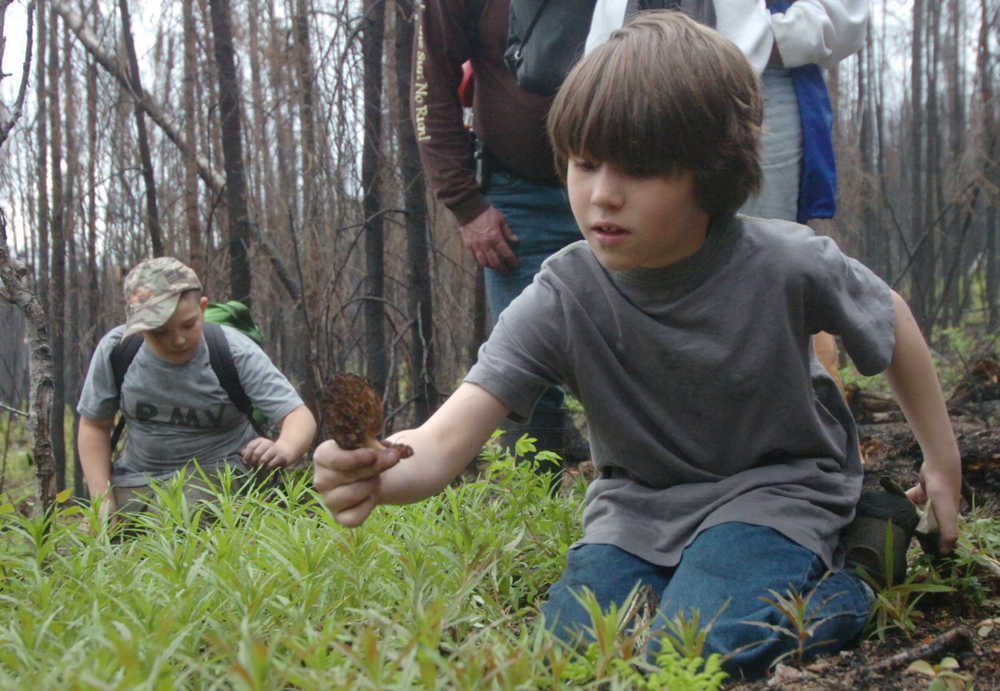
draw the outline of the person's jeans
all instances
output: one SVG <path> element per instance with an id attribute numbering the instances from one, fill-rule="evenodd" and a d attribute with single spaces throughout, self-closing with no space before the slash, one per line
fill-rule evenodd
<path id="1" fill-rule="evenodd" d="M 566 572 L 550 590 L 548 602 L 541 607 L 547 623 L 562 638 L 573 641 L 580 631 L 589 637 L 590 617 L 573 594 L 585 586 L 591 590 L 604 611 L 614 602 L 621 606 L 636 583 L 649 587 L 661 598 L 652 628 L 654 645 L 667 622 L 680 615 L 690 623 L 693 610 L 697 610 L 702 628 L 712 621 L 703 652 L 705 659 L 714 652 L 729 656 L 722 666 L 733 678 L 762 676 L 778 656 L 798 646 L 795 638 L 749 622 L 759 622 L 796 629 L 787 618 L 760 598 L 775 599 L 770 589 L 785 597 L 792 588 L 804 597 L 815 591 L 809 603 L 809 624 L 822 621 L 805 644 L 809 654 L 839 649 L 856 638 L 867 620 L 873 598 L 871 591 L 856 574 L 845 570 L 828 573 L 821 558 L 770 528 L 734 522 L 707 528 L 685 550 L 677 567 L 659 567 L 608 544 L 586 544 L 568 551 Z M 649 657 L 655 659 L 655 646 Z"/>
<path id="2" fill-rule="evenodd" d="M 488 268 L 484 270 L 485 285 L 491 330 L 504 308 L 528 286 L 546 258 L 565 246 L 583 237 L 572 215 L 566 189 L 561 187 L 536 183 L 502 170 L 492 171 L 485 195 L 490 203 L 504 215 L 508 225 L 520 241 L 511 245 L 519 264 L 507 274 Z M 551 389 L 543 396 L 538 408 L 561 409 L 563 396 L 559 389 Z"/>
<path id="3" fill-rule="evenodd" d="M 749 199 L 740 210 L 743 214 L 764 218 L 774 218 L 796 221 L 798 214 L 798 204 L 803 151 L 803 136 L 798 101 L 791 72 L 783 68 L 768 67 L 761 76 L 764 101 L 764 125 L 761 143 L 761 166 L 763 174 L 762 186 L 759 194 Z"/>

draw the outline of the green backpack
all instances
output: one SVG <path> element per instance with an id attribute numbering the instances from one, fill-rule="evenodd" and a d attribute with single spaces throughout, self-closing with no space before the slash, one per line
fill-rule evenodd
<path id="1" fill-rule="evenodd" d="M 264 336 L 261 330 L 255 322 L 248 307 L 243 303 L 237 300 L 231 300 L 224 303 L 208 303 L 205 313 L 205 320 L 209 322 L 228 325 L 237 329 L 249 337 L 259 346 L 263 347 Z"/>

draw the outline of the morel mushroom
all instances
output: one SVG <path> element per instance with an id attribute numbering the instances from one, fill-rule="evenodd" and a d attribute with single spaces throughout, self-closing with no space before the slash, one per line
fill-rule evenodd
<path id="1" fill-rule="evenodd" d="M 324 397 L 324 415 L 327 431 L 342 449 L 351 450 L 364 447 L 380 450 L 388 447 L 400 449 L 402 459 L 411 456 L 413 451 L 409 445 L 378 441 L 377 435 L 381 433 L 384 422 L 381 398 L 363 378 L 349 373 L 340 373 L 333 377 L 326 390 Z"/>

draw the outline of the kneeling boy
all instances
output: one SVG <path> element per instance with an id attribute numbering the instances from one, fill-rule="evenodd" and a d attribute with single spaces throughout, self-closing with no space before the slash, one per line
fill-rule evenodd
<path id="1" fill-rule="evenodd" d="M 960 478 L 959 454 L 928 350 L 905 302 L 871 271 L 804 226 L 735 215 L 762 179 L 758 156 L 762 108 L 757 79 L 743 55 L 718 33 L 671 11 L 642 14 L 579 62 L 560 89 L 549 115 L 550 136 L 583 239 L 549 259 L 530 287 L 506 309 L 462 385 L 424 425 L 392 436 L 414 448 L 414 456 L 399 463 L 397 451 L 345 451 L 326 441 L 314 453 L 315 483 L 338 522 L 358 526 L 377 504 L 414 502 L 439 491 L 460 473 L 504 415 L 526 420 L 544 390 L 560 383 L 580 399 L 587 413 L 594 461 L 601 474 L 588 488 L 581 540 L 569 550 L 566 570 L 542 609 L 549 624 L 568 637 L 590 622 L 572 593 L 588 586 L 603 607 L 622 601 L 637 581 L 659 594 L 659 623 L 699 609 L 702 623 L 719 614 L 707 636 L 705 653 L 723 653 L 729 673 L 755 676 L 796 643 L 759 624 L 791 625 L 778 611 L 760 600 L 771 591 L 815 592 L 815 621 L 826 619 L 810 640 L 835 649 L 856 638 L 869 613 L 872 593 L 856 574 L 845 568 L 841 532 L 853 519 L 863 480 L 855 423 L 837 387 L 812 354 L 811 335 L 822 330 L 837 334 L 862 373 L 885 371 L 925 455 L 919 485 L 910 491 L 911 500 L 936 506 L 944 552 L 955 542 Z"/>
<path id="2" fill-rule="evenodd" d="M 195 460 L 211 481 L 229 465 L 239 476 L 252 467 L 271 469 L 293 465 L 310 448 L 317 428 L 314 417 L 285 377 L 250 338 L 225 324 L 221 327 L 242 387 L 253 405 L 271 422 L 281 425 L 276 441 L 258 435 L 249 419 L 230 399 L 211 366 L 209 347 L 203 332 L 207 302 L 200 280 L 192 269 L 170 256 L 144 260 L 130 271 L 124 282 L 127 322 L 111 330 L 101 339 L 92 358 L 77 408 L 81 416 L 78 437 L 81 464 L 92 497 L 104 496 L 102 514 L 121 510 L 128 513 L 150 509 L 150 480 L 166 480 Z M 143 340 L 118 389 L 111 362 L 111 351 L 124 337 L 141 332 Z M 110 442 L 114 417 L 119 408 L 128 422 L 128 434 L 122 456 L 112 466 Z M 195 476 L 184 489 L 189 500 L 204 499 L 208 491 Z"/>

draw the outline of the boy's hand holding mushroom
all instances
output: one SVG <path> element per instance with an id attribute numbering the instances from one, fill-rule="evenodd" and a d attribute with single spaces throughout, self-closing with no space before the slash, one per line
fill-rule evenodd
<path id="1" fill-rule="evenodd" d="M 327 440 L 319 445 L 314 454 L 314 486 L 338 523 L 348 527 L 356 527 L 365 521 L 378 502 L 380 474 L 398 463 L 400 456 L 399 449 L 389 448 L 378 451 L 368 448 L 349 450 L 341 449 L 334 440 Z"/>
<path id="2" fill-rule="evenodd" d="M 314 486 L 337 521 L 347 527 L 355 527 L 363 523 L 378 503 L 379 495 L 379 478 L 382 472 L 396 465 L 400 459 L 413 454 L 409 446 L 378 442 L 376 437 L 383 425 L 381 401 L 378 396 L 362 378 L 348 374 L 338 374 L 327 388 L 324 402 L 325 424 L 331 439 L 320 444 L 314 452 Z"/>

